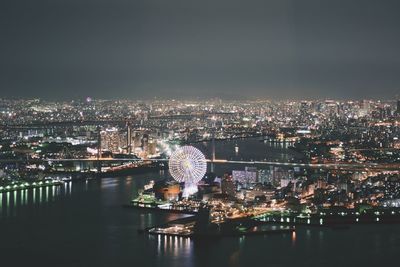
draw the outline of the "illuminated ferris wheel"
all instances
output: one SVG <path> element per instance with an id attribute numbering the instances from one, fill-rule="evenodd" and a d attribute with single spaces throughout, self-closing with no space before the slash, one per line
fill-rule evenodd
<path id="1" fill-rule="evenodd" d="M 172 176 L 176 181 L 181 182 L 185 182 L 185 184 L 196 184 L 202 179 L 206 172 L 207 166 L 206 160 L 204 155 L 201 151 L 196 148 L 192 146 L 183 146 L 173 152 L 169 160 L 169 170 Z"/>

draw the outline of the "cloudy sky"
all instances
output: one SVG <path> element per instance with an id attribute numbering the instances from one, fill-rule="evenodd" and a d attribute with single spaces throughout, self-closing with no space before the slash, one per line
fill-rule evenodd
<path id="1" fill-rule="evenodd" d="M 180 0 L 1 0 L 0 8 L 0 97 L 38 97 L 50 99 L 67 99 L 91 96 L 95 98 L 129 98 L 134 99 L 169 98 L 202 98 L 219 97 L 228 99 L 283 98 L 311 99 L 316 98 L 373 98 L 390 99 L 400 93 L 400 1 L 370 0 L 242 0 Z"/>

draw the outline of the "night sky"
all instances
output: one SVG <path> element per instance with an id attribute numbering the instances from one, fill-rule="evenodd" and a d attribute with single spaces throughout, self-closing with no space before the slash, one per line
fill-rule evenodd
<path id="1" fill-rule="evenodd" d="M 91 96 L 95 98 L 123 98 L 136 99 L 171 98 L 192 99 L 218 97 L 226 99 L 286 98 L 309 99 L 321 98 L 354 99 L 370 98 L 391 99 L 400 93 L 400 1 L 370 0 L 262 0 L 258 1 L 216 0 L 108 0 L 0 0 L 0 97 L 27 98 L 38 97 L 46 99 L 67 99 Z"/>

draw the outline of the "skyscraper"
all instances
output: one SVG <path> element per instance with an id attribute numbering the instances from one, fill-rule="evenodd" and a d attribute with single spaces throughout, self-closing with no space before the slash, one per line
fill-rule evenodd
<path id="1" fill-rule="evenodd" d="M 400 115 L 400 99 L 398 99 L 397 102 L 397 114 Z"/>
<path id="2" fill-rule="evenodd" d="M 131 126 L 129 122 L 127 122 L 127 153 L 130 154 L 131 154 L 132 150 L 132 131 Z"/>
<path id="3" fill-rule="evenodd" d="M 117 128 L 113 127 L 114 128 L 108 128 L 100 132 L 101 142 L 101 150 L 109 151 L 115 153 L 120 153 L 122 148 L 122 147 L 126 146 L 126 140 L 124 140 L 126 137 L 120 135 L 120 134 Z"/>

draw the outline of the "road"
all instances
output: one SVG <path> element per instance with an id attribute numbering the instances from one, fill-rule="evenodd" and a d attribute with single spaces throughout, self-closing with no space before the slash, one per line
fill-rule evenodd
<path id="1" fill-rule="evenodd" d="M 400 170 L 400 163 L 387 164 L 375 163 L 323 163 L 317 164 L 305 163 L 285 162 L 263 161 L 243 161 L 220 159 L 215 159 L 213 162 L 210 158 L 205 160 L 209 163 L 220 164 L 232 164 L 255 165 L 266 165 L 270 166 L 293 167 L 309 168 L 320 169 L 329 169 L 352 170 Z M 169 159 L 128 159 L 124 158 L 120 159 L 112 158 L 87 158 L 83 159 L 41 159 L 29 160 L 30 163 L 43 162 L 94 162 L 98 161 L 107 162 L 111 161 L 118 162 L 146 161 L 159 162 L 167 162 Z M 2 162 L 23 162 L 23 160 L 0 160 L 0 164 Z"/>

